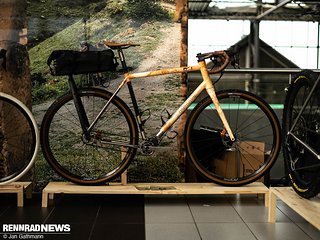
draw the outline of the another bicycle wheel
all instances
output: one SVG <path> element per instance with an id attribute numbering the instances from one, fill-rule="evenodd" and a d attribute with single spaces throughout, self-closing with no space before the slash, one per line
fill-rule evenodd
<path id="1" fill-rule="evenodd" d="M 36 157 L 39 145 L 37 124 L 28 108 L 21 102 L 17 99 L 4 93 L 0 93 L 0 185 L 6 184 L 17 180 L 23 176 L 31 167 Z"/>
<path id="2" fill-rule="evenodd" d="M 265 101 L 251 93 L 239 90 L 227 90 L 217 92 L 218 99 L 230 126 L 235 136 L 236 140 L 231 142 L 210 98 L 208 97 L 199 102 L 190 114 L 186 125 L 185 142 L 189 158 L 196 169 L 206 178 L 218 184 L 230 186 L 236 186 L 250 183 L 264 176 L 267 170 L 269 170 L 277 158 L 281 147 L 281 134 L 279 122 L 274 112 L 271 108 Z"/>
<path id="3" fill-rule="evenodd" d="M 103 113 L 91 131 L 89 140 L 84 138 L 78 115 L 71 93 L 67 93 L 54 102 L 47 112 L 43 120 L 41 131 L 41 139 L 42 149 L 45 157 L 54 170 L 63 177 L 75 183 L 91 185 L 104 183 L 113 179 L 121 174 L 128 166 L 135 155 L 137 149 L 138 137 L 137 126 L 131 111 L 123 101 L 117 97 L 112 100 L 109 106 Z M 80 89 L 78 92 L 90 125 L 111 97 L 111 93 L 101 89 L 95 88 Z"/>
<path id="4" fill-rule="evenodd" d="M 298 116 L 299 113 L 315 82 L 316 77 L 314 73 L 310 71 L 304 71 L 296 76 L 293 81 L 288 90 L 285 102 L 283 118 L 283 129 L 285 138 L 283 150 L 285 162 L 289 177 L 292 183 L 293 189 L 301 196 L 305 198 L 310 198 L 316 196 L 320 191 L 320 163 L 316 156 L 311 153 L 307 148 L 297 141 L 297 138 L 310 147 L 319 154 L 320 152 L 320 89 L 318 88 L 314 91 L 304 110 L 297 121 L 297 123 L 293 129 L 291 129 Z M 289 134 L 288 134 L 289 130 L 296 138 Z"/>

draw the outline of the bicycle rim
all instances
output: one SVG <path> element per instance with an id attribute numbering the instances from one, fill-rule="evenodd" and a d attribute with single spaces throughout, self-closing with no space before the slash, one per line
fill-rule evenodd
<path id="1" fill-rule="evenodd" d="M 59 175 L 73 182 L 80 184 L 100 184 L 115 178 L 125 170 L 136 153 L 136 147 L 138 140 L 137 127 L 130 109 L 120 99 L 116 97 L 111 101 L 110 105 L 102 115 L 90 133 L 90 139 L 85 141 L 82 131 L 74 103 L 71 94 L 66 94 L 55 102 L 49 109 L 44 118 L 41 130 L 42 146 L 43 152 L 48 162 Z M 109 92 L 98 89 L 91 88 L 78 91 L 90 124 L 94 120 L 103 107 L 110 98 L 111 94 Z"/>
<path id="2" fill-rule="evenodd" d="M 38 141 L 38 132 L 36 123 L 31 113 L 24 104 L 17 99 L 7 94 L 1 93 L 0 96 L 0 185 L 7 184 L 21 178 L 31 167 L 36 157 L 39 144 Z"/>
<path id="3" fill-rule="evenodd" d="M 256 180 L 263 176 L 266 171 L 271 168 L 279 153 L 281 144 L 280 126 L 277 118 L 270 106 L 260 98 L 250 93 L 239 90 L 229 90 L 218 92 L 217 95 L 218 99 L 230 126 L 236 138 L 234 143 L 230 142 L 225 134 L 224 127 L 210 98 L 208 97 L 201 101 L 191 113 L 186 126 L 187 126 L 185 138 L 189 158 L 196 169 L 206 178 L 222 185 L 234 186 L 247 184 Z"/>
<path id="4" fill-rule="evenodd" d="M 312 198 L 320 192 L 320 164 L 318 159 L 300 143 L 298 142 L 291 136 L 286 134 L 291 128 L 309 94 L 314 82 L 307 73 L 304 73 L 295 79 L 294 83 L 290 86 L 285 104 L 283 129 L 286 135 L 284 147 L 284 157 L 290 180 L 295 191 L 301 196 L 305 198 Z M 316 151 L 320 153 L 320 119 L 319 90 L 316 90 L 312 95 L 305 109 L 300 116 L 292 132 L 297 137 Z"/>

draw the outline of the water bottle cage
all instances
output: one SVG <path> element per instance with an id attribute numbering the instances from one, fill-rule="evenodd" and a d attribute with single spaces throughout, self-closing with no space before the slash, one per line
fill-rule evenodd
<path id="1" fill-rule="evenodd" d="M 161 114 L 161 122 L 163 126 L 168 120 L 169 119 L 171 118 L 172 114 L 171 115 L 167 109 L 164 109 Z M 169 139 L 173 139 L 179 134 L 171 128 L 170 128 L 168 132 L 166 133 L 166 137 Z M 167 116 L 162 116 L 165 114 L 167 114 Z"/>

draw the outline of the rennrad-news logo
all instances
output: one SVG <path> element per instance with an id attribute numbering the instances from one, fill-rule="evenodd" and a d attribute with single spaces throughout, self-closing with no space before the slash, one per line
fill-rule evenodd
<path id="1" fill-rule="evenodd" d="M 70 224 L 3 224 L 2 229 L 2 233 L 70 233 L 71 229 L 71 228 Z"/>

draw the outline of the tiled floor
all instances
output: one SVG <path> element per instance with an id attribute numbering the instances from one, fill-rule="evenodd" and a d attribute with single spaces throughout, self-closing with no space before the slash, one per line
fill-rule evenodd
<path id="1" fill-rule="evenodd" d="M 1 232 L 3 224 L 19 224 L 23 223 L 38 224 L 70 224 L 71 229 L 71 233 L 66 235 L 60 234 L 43 234 L 44 239 L 48 240 L 73 239 L 77 240 L 96 239 L 98 240 L 103 239 L 113 240 L 130 239 L 145 239 L 144 206 L 144 196 L 122 196 L 110 195 L 106 196 L 96 195 L 67 195 L 58 197 L 55 201 L 53 206 L 46 208 L 41 208 L 41 200 L 40 196 L 34 196 L 31 200 L 27 200 L 23 208 L 17 208 L 15 205 L 17 200 L 13 197 L 0 195 L 0 222 Z M 2 234 L 0 239 L 4 239 Z"/>
<path id="2" fill-rule="evenodd" d="M 277 203 L 277 220 L 275 224 L 269 223 L 267 218 L 268 214 L 267 209 L 264 205 L 264 201 L 255 197 L 247 196 L 227 195 L 229 196 L 184 196 L 180 197 L 160 196 L 145 196 L 145 203 L 146 239 L 150 240 L 175 239 L 186 239 L 195 240 L 199 239 L 208 240 L 216 239 L 220 240 L 257 240 L 295 240 L 320 239 L 320 231 L 316 229 L 279 200 Z"/>
<path id="3" fill-rule="evenodd" d="M 273 224 L 267 222 L 267 209 L 264 205 L 264 200 L 253 196 L 221 195 L 214 196 L 210 195 L 200 196 L 193 195 L 185 196 L 162 196 L 110 195 L 103 196 L 95 195 L 67 195 L 58 197 L 49 208 L 41 208 L 41 196 L 34 196 L 32 200 L 27 200 L 24 208 L 17 208 L 15 196 L 9 195 L 0 195 L 0 227 L 4 224 L 24 223 L 37 224 L 42 223 L 47 224 L 52 223 L 71 224 L 71 234 L 66 235 L 56 234 L 45 234 L 43 239 L 52 239 L 56 240 L 65 239 L 96 239 L 119 240 L 123 239 L 138 240 L 161 240 L 179 239 L 188 240 L 210 240 L 214 239 L 221 240 L 271 240 L 275 239 L 284 240 L 296 240 L 320 239 L 320 232 L 313 227 L 282 202 L 278 199 L 277 208 L 277 222 Z M 0 239 L 4 239 L 2 234 Z"/>

